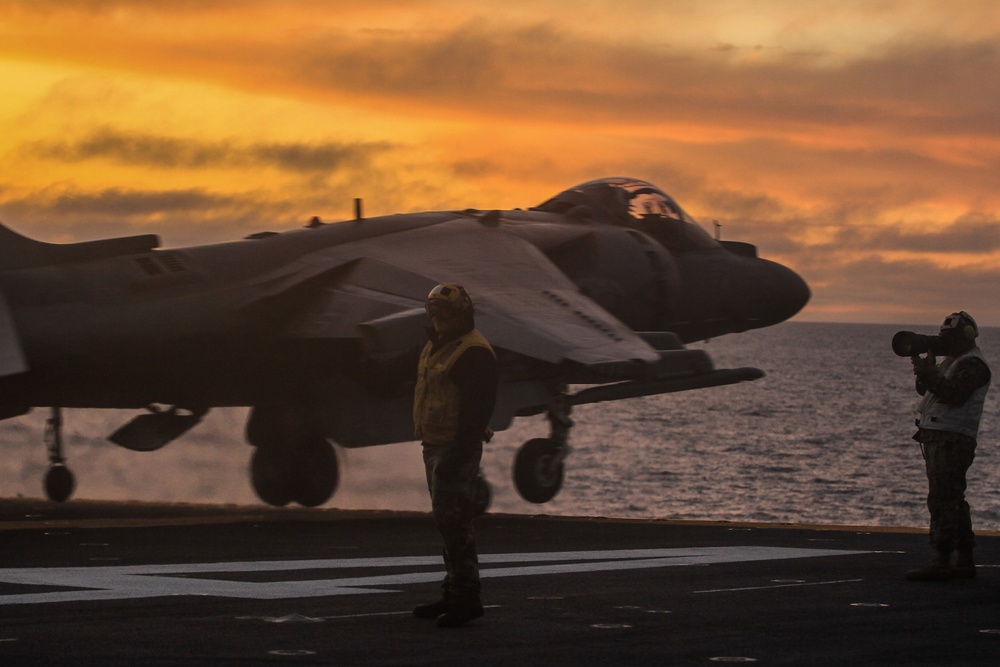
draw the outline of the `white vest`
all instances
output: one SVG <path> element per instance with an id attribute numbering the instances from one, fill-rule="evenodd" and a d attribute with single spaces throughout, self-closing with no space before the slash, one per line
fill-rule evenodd
<path id="1" fill-rule="evenodd" d="M 919 415 L 918 426 L 923 429 L 957 432 L 973 438 L 977 437 L 985 400 L 990 384 L 989 380 L 973 393 L 963 405 L 953 405 L 942 402 L 930 390 L 923 398 L 918 409 Z M 940 365 L 946 378 L 950 377 L 960 361 L 970 357 L 978 358 L 985 364 L 985 360 L 978 346 L 956 358 L 947 360 Z"/>

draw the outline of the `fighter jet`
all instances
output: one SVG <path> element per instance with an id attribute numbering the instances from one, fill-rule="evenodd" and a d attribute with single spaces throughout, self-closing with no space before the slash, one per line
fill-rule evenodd
<path id="1" fill-rule="evenodd" d="M 137 451 L 157 450 L 195 426 L 211 408 L 250 407 L 245 437 L 253 447 L 250 466 L 253 489 L 268 504 L 317 506 L 330 500 L 340 478 L 334 446 L 356 448 L 412 440 L 412 375 L 380 372 L 427 340 L 424 300 L 436 283 L 460 283 L 474 296 L 477 326 L 497 350 L 500 382 L 491 428 L 501 432 L 518 416 L 547 414 L 551 431 L 521 446 L 513 466 L 516 489 L 530 503 L 549 502 L 562 486 L 573 406 L 755 380 L 764 374 L 757 368 L 716 369 L 704 350 L 685 348 L 685 343 L 776 324 L 798 313 L 811 295 L 805 283 L 793 270 L 758 257 L 754 245 L 713 239 L 670 196 L 647 182 L 629 178 L 604 178 L 573 187 L 531 209 L 427 212 L 364 219 L 358 204 L 355 219 L 329 224 L 314 219 L 304 228 L 281 233 L 261 232 L 235 242 L 162 250 L 157 235 L 143 235 L 67 244 L 34 241 L 0 225 L 0 419 L 15 417 L 37 407 L 51 409 L 45 439 L 51 460 L 44 487 L 51 500 L 67 500 L 76 484 L 63 456 L 61 407 L 144 410 L 108 438 L 116 444 Z"/>

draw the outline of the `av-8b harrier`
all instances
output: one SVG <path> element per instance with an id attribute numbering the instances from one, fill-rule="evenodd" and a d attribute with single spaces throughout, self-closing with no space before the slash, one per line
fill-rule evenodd
<path id="1" fill-rule="evenodd" d="M 611 177 L 582 184 L 528 210 L 471 210 L 391 215 L 351 220 L 280 233 L 260 233 L 236 242 L 163 250 L 154 234 L 59 245 L 37 242 L 0 226 L 0 418 L 16 417 L 37 406 L 52 409 L 46 440 L 51 464 L 45 486 L 50 499 L 66 500 L 75 486 L 62 454 L 61 407 L 146 409 L 109 437 L 120 446 L 142 451 L 156 450 L 195 426 L 212 407 L 250 406 L 246 437 L 253 448 L 250 478 L 259 497 L 270 504 L 321 505 L 331 498 L 339 480 L 334 444 L 354 448 L 413 440 L 411 378 L 375 383 L 369 370 L 425 341 L 424 296 L 437 283 L 462 283 L 476 300 L 477 325 L 498 352 L 500 386 L 491 428 L 503 431 L 515 417 L 547 413 L 552 431 L 523 445 L 515 458 L 514 477 L 519 494 L 533 503 L 548 502 L 562 486 L 572 406 L 755 380 L 764 374 L 756 368 L 716 369 L 705 351 L 684 348 L 685 343 L 776 324 L 798 313 L 811 295 L 804 281 L 788 267 L 759 258 L 754 245 L 713 239 L 666 194 L 645 181 Z"/>

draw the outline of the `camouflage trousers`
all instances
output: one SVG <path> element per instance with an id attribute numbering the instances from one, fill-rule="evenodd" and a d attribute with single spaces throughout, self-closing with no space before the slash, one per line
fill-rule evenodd
<path id="1" fill-rule="evenodd" d="M 444 559 L 446 574 L 442 587 L 445 597 L 478 596 L 480 591 L 478 560 L 472 525 L 475 514 L 475 491 L 482 454 L 482 443 L 454 446 L 429 444 L 425 442 L 423 446 L 423 456 L 428 487 L 432 503 L 432 513 L 444 543 Z"/>
<path id="2" fill-rule="evenodd" d="M 927 505 L 930 513 L 930 528 L 929 539 L 931 547 L 940 551 L 971 550 L 974 545 L 970 508 L 965 498 L 967 472 L 975 458 L 976 440 L 967 436 L 950 432 L 922 430 L 918 434 L 925 463 L 928 485 Z"/>

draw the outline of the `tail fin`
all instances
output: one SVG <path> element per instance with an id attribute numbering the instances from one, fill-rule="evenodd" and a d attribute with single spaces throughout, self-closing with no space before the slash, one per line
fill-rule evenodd
<path id="1" fill-rule="evenodd" d="M 20 269 L 41 266 L 65 264 L 87 261 L 122 255 L 146 253 L 160 246 L 159 236 L 150 234 L 66 244 L 52 244 L 31 239 L 20 234 L 0 224 L 0 270 Z"/>

